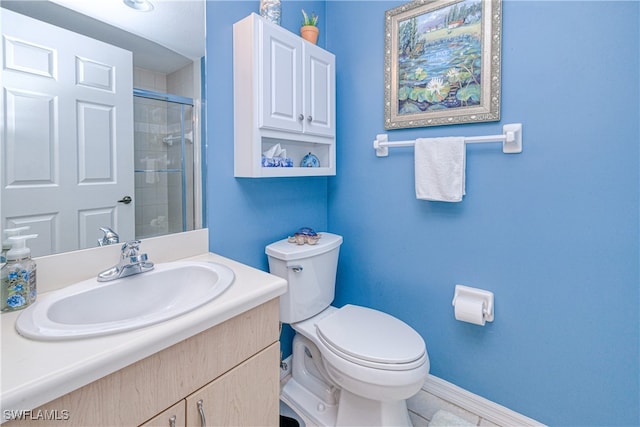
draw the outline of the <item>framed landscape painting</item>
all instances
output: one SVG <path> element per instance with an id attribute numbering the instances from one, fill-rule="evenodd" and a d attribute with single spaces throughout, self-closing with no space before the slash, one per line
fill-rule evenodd
<path id="1" fill-rule="evenodd" d="M 492 121 L 498 121 L 500 117 L 501 83 L 501 37 L 502 17 L 500 0 L 417 0 L 387 11 L 385 17 L 385 129 L 394 129 Z"/>

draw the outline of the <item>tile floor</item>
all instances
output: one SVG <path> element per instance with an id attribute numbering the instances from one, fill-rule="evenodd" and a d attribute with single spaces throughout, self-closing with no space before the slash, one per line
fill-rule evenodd
<path id="1" fill-rule="evenodd" d="M 486 427 L 500 427 L 479 416 L 462 408 L 444 400 L 422 389 L 419 393 L 408 401 L 408 406 L 410 413 L 410 417 L 414 427 L 427 427 L 432 416 L 439 410 L 445 410 L 477 426 Z M 286 403 L 281 400 L 280 405 L 280 414 L 296 419 L 299 423 L 301 427 L 318 427 L 309 420 L 293 411 Z"/>
<path id="2" fill-rule="evenodd" d="M 414 427 L 427 427 L 429 422 L 434 414 L 439 410 L 444 410 L 453 414 L 477 426 L 488 427 L 498 427 L 498 425 L 484 419 L 480 416 L 469 411 L 430 393 L 424 390 L 420 390 L 418 394 L 407 401 L 407 405 L 410 412 L 410 417 Z"/>
<path id="3" fill-rule="evenodd" d="M 471 409 L 463 407 L 447 400 L 428 391 L 423 388 L 419 393 L 407 401 L 410 417 L 414 427 L 427 427 L 434 414 L 439 410 L 444 410 L 471 423 L 476 426 L 481 427 L 511 427 L 516 424 L 526 426 L 543 426 L 534 420 L 527 418 L 505 408 L 504 411 L 512 414 L 498 418 L 505 420 L 500 425 L 487 419 L 481 414 L 475 413 Z M 281 400 L 281 414 L 289 416 L 296 419 L 300 422 L 300 427 L 319 427 L 309 420 L 295 413 L 286 403 Z M 287 375 L 281 382 L 281 386 L 291 377 Z M 489 411 L 483 415 L 491 414 L 491 408 L 485 408 Z M 476 406 L 476 412 L 485 405 Z"/>

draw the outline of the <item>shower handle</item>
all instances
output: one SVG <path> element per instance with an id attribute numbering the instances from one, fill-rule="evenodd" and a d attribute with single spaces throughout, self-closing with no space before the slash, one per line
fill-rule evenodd
<path id="1" fill-rule="evenodd" d="M 119 200 L 118 199 L 118 203 L 130 204 L 132 202 L 132 198 L 130 196 L 126 196 Z"/>

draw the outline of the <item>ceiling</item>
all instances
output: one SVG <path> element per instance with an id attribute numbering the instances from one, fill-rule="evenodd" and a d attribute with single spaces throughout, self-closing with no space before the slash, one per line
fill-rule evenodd
<path id="1" fill-rule="evenodd" d="M 205 0 L 151 0 L 154 7 L 152 11 L 146 12 L 137 11 L 125 5 L 122 0 L 38 0 L 34 1 L 16 0 L 2 0 L 1 6 L 15 11 L 126 49 L 133 52 L 135 66 L 162 72 L 169 73 L 183 67 L 191 61 L 204 57 L 205 47 Z"/>

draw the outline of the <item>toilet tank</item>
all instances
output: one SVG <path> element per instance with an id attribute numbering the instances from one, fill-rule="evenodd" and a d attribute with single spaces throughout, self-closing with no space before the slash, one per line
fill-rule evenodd
<path id="1" fill-rule="evenodd" d="M 280 296 L 280 320 L 284 323 L 295 323 L 311 317 L 322 311 L 330 305 L 334 298 L 335 284 L 339 251 L 342 240 L 341 236 L 329 233 L 320 233 L 321 237 L 315 245 L 290 243 L 286 238 L 267 246 L 265 251 L 268 256 L 270 273 L 286 279 L 288 283 L 288 289 L 286 293 Z"/>

